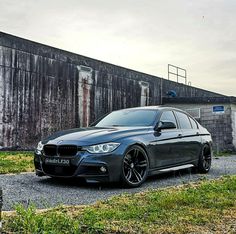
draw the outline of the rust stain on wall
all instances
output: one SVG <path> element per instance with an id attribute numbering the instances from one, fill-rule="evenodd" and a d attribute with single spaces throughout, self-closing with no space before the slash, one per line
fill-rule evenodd
<path id="1" fill-rule="evenodd" d="M 88 126 L 90 122 L 90 114 L 91 92 L 93 83 L 92 72 L 93 72 L 92 68 L 85 66 L 77 66 L 77 68 L 79 72 L 79 107 L 80 113 L 79 111 L 80 119 L 80 125 L 84 127 Z"/>
<path id="2" fill-rule="evenodd" d="M 88 92 L 87 85 L 85 80 L 83 80 L 83 113 L 82 111 L 83 115 L 83 120 L 82 125 L 84 126 L 88 126 L 89 122 L 88 113 L 89 115 L 88 110 L 88 104 L 90 101 L 89 97 L 88 96 Z"/>

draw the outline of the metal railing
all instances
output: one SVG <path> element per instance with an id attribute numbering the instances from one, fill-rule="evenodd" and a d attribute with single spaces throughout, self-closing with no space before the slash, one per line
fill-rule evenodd
<path id="1" fill-rule="evenodd" d="M 184 82 L 186 86 L 187 84 L 187 73 L 186 69 L 181 68 L 171 64 L 168 64 L 168 80 L 170 80 L 170 75 L 174 75 L 177 79 L 177 83 L 179 83 L 180 78 L 182 78 L 186 81 Z M 190 84 L 191 86 L 191 83 Z"/>

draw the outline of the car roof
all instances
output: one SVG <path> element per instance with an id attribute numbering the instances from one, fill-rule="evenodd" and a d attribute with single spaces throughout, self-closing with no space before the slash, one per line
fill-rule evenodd
<path id="1" fill-rule="evenodd" d="M 122 110 L 168 110 L 166 109 L 177 110 L 183 112 L 185 111 L 182 110 L 177 108 L 165 106 L 143 106 L 141 107 L 135 107 L 131 108 L 119 109 Z M 117 111 L 119 111 L 118 109 Z"/>
<path id="2" fill-rule="evenodd" d="M 113 112 L 117 111 L 128 110 L 151 110 L 160 111 L 167 110 L 178 111 L 184 113 L 190 117 L 193 118 L 190 114 L 185 111 L 174 107 L 164 106 L 144 106 L 140 107 L 127 108 L 123 109 L 115 110 Z"/>

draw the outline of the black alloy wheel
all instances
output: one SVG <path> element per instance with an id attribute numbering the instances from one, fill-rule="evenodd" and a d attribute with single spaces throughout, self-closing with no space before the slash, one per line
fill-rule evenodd
<path id="1" fill-rule="evenodd" d="M 211 149 L 209 145 L 204 145 L 202 150 L 201 153 L 198 164 L 198 171 L 201 173 L 205 173 L 209 172 L 210 168 L 211 168 L 212 154 Z"/>
<path id="2" fill-rule="evenodd" d="M 143 148 L 139 146 L 135 145 L 128 149 L 123 159 L 122 168 L 122 180 L 125 186 L 132 187 L 137 187 L 141 185 L 145 180 L 147 176 L 149 165 L 149 163 L 147 155 Z"/>

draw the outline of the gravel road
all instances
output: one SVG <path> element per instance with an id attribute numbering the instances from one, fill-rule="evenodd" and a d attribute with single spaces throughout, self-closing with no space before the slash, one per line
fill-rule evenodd
<path id="1" fill-rule="evenodd" d="M 87 184 L 76 180 L 70 181 L 59 181 L 46 177 L 39 178 L 33 173 L 24 173 L 16 175 L 0 175 L 0 186 L 3 188 L 4 198 L 3 210 L 10 210 L 14 209 L 14 204 L 18 203 L 22 203 L 26 205 L 30 202 L 35 203 L 38 208 L 46 208 L 55 206 L 61 204 L 71 205 L 90 204 L 100 200 L 106 199 L 114 195 L 117 195 L 123 193 L 132 193 L 154 188 L 158 188 L 179 185 L 193 181 L 196 181 L 204 177 L 208 179 L 219 177 L 223 175 L 236 174 L 236 154 L 235 156 L 223 157 L 213 159 L 211 171 L 207 175 L 202 175 L 194 173 L 191 173 L 191 170 L 184 170 L 173 173 L 158 175 L 150 178 L 145 182 L 141 188 L 129 189 L 120 188 L 119 185 L 113 185 L 109 184 L 103 185 Z"/>

